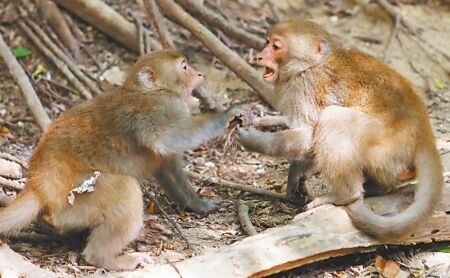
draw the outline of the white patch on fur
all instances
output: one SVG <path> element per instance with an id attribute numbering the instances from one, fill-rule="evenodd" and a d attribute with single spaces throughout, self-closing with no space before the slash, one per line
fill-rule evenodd
<path id="1" fill-rule="evenodd" d="M 69 192 L 68 199 L 69 204 L 73 206 L 74 205 L 75 197 L 74 193 L 82 194 L 83 193 L 88 192 L 92 192 L 95 190 L 94 186 L 97 180 L 100 175 L 100 171 L 95 171 L 93 176 L 92 176 L 87 179 L 79 186 L 73 189 Z"/>

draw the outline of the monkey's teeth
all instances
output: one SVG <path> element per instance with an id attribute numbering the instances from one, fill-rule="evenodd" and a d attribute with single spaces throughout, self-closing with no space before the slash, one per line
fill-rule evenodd
<path id="1" fill-rule="evenodd" d="M 272 76 L 274 74 L 274 70 L 268 67 L 266 67 L 264 72 L 263 75 L 264 78 L 268 78 Z"/>

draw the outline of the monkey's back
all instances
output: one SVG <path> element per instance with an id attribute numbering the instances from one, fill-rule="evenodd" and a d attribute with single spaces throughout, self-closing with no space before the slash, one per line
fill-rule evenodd
<path id="1" fill-rule="evenodd" d="M 146 133 L 155 136 L 160 133 L 176 119 L 187 116 L 190 112 L 186 105 L 178 96 L 162 91 L 157 91 L 149 93 L 115 91 L 100 95 L 61 114 L 59 118 L 54 121 L 47 132 L 43 135 L 30 160 L 29 166 L 30 180 L 41 177 L 45 179 L 44 174 L 48 176 L 54 175 L 64 177 L 76 173 L 80 176 L 78 184 L 91 175 L 95 171 L 124 174 L 136 177 L 142 177 L 144 171 L 152 171 L 152 160 L 157 161 L 155 153 L 141 144 L 138 139 L 138 133 L 145 129 Z M 169 104 L 172 109 L 167 109 Z M 67 187 L 73 186 L 67 183 Z"/>

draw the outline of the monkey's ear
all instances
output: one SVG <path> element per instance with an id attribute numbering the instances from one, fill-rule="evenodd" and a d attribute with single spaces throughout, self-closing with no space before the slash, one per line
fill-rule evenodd
<path id="1" fill-rule="evenodd" d="M 146 68 L 141 69 L 138 74 L 138 80 L 141 86 L 142 87 L 146 89 L 151 89 L 153 86 L 156 80 L 155 74 L 151 68 L 146 67 Z"/>
<path id="2" fill-rule="evenodd" d="M 325 56 L 328 55 L 331 51 L 332 50 L 330 44 L 325 40 L 321 40 L 317 45 L 317 53 L 323 55 L 321 56 Z"/>

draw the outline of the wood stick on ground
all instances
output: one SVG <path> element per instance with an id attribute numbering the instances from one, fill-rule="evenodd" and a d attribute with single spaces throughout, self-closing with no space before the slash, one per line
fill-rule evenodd
<path id="1" fill-rule="evenodd" d="M 171 223 L 176 230 L 180 236 L 186 243 L 188 248 L 193 249 L 192 245 L 190 241 L 183 232 L 181 228 L 168 214 L 162 207 L 156 197 L 153 192 L 148 192 L 148 195 L 158 208 L 166 219 Z"/>
<path id="2" fill-rule="evenodd" d="M 23 189 L 25 186 L 25 184 L 17 182 L 13 180 L 10 180 L 0 176 L 0 186 L 4 186 L 10 188 L 10 189 L 19 190 L 19 191 Z"/>
<path id="3" fill-rule="evenodd" d="M 199 1 L 193 0 L 177 0 L 175 1 L 189 12 L 189 13 L 203 21 L 209 26 L 219 29 L 231 38 L 235 39 L 241 43 L 243 43 L 249 47 L 259 50 L 263 48 L 265 41 L 257 36 L 243 30 L 245 29 L 234 26 L 230 21 L 203 5 Z"/>
<path id="4" fill-rule="evenodd" d="M 175 49 L 174 43 L 164 23 L 164 19 L 161 14 L 157 5 L 156 4 L 155 0 L 143 0 L 145 9 L 151 24 L 156 31 L 158 35 L 163 48 L 170 49 Z"/>
<path id="5" fill-rule="evenodd" d="M 275 97 L 273 93 L 273 87 L 263 81 L 260 74 L 249 65 L 233 51 L 221 42 L 214 34 L 185 11 L 172 0 L 155 0 L 163 13 L 167 15 L 167 17 L 188 30 L 198 39 L 220 60 L 237 75 L 260 94 L 270 105 L 274 106 L 275 101 Z"/>
<path id="6" fill-rule="evenodd" d="M 20 164 L 7 160 L 0 158 L 0 176 L 7 177 L 5 178 L 17 179 L 22 178 L 22 169 L 20 165 Z"/>
<path id="7" fill-rule="evenodd" d="M 234 244 L 222 247 L 182 261 L 173 263 L 173 266 L 166 264 L 146 269 L 120 273 L 120 277 L 136 277 L 140 276 L 169 278 L 176 277 L 204 277 L 204 273 L 218 273 L 217 277 L 225 278 L 238 277 L 265 277 L 276 273 L 330 258 L 351 254 L 374 251 L 378 248 L 385 249 L 387 244 L 398 245 L 414 245 L 420 243 L 444 242 L 450 240 L 450 215 L 446 214 L 450 209 L 450 184 L 446 184 L 442 200 L 433 215 L 423 223 L 419 223 L 414 235 L 401 239 L 395 237 L 384 240 L 378 240 L 368 236 L 354 227 L 344 207 L 338 207 L 330 205 L 324 205 L 297 215 L 291 224 L 266 230 L 254 236 L 248 237 Z M 393 194 L 365 199 L 366 205 L 371 208 L 379 215 L 394 213 L 409 206 L 413 194 L 408 189 Z M 178 273 L 173 268 L 177 269 Z"/>
<path id="8" fill-rule="evenodd" d="M 386 0 L 376 0 L 376 1 L 382 8 L 388 12 L 393 19 L 395 19 L 399 16 L 402 23 L 408 30 L 410 32 L 415 35 L 419 35 L 420 31 L 416 24 L 414 23 L 409 19 L 404 16 L 391 4 Z"/>
<path id="9" fill-rule="evenodd" d="M 237 208 L 239 221 L 241 225 L 242 228 L 247 235 L 252 236 L 257 234 L 256 230 L 252 224 L 249 215 L 249 207 L 242 200 L 238 200 L 236 204 Z"/>
<path id="10" fill-rule="evenodd" d="M 23 69 L 16 59 L 7 45 L 3 39 L 2 35 L 0 33 L 0 55 L 7 65 L 13 77 L 16 81 L 21 89 L 24 96 L 26 102 L 31 112 L 37 123 L 42 130 L 46 130 L 49 125 L 51 121 L 41 103 L 28 77 Z"/>
<path id="11" fill-rule="evenodd" d="M 27 163 L 16 157 L 8 153 L 0 152 L 0 159 L 3 159 L 18 163 L 20 165 L 25 169 L 27 169 L 28 166 Z"/>
<path id="12" fill-rule="evenodd" d="M 80 44 L 73 34 L 65 18 L 62 14 L 60 10 L 54 2 L 49 0 L 37 0 L 36 3 L 38 7 L 39 12 L 44 19 L 50 26 L 58 36 L 62 42 L 70 51 L 73 57 L 78 63 L 81 61 Z"/>
<path id="13" fill-rule="evenodd" d="M 31 40 L 42 52 L 46 57 L 52 61 L 55 65 L 64 75 L 68 80 L 77 90 L 80 93 L 86 98 L 88 99 L 92 98 L 92 95 L 76 77 L 69 69 L 67 65 L 60 59 L 53 54 L 45 45 L 34 33 L 21 18 L 18 22 L 20 27 L 27 35 Z"/>
<path id="14" fill-rule="evenodd" d="M 55 0 L 53 1 L 62 6 L 68 10 L 108 35 L 137 53 L 139 52 L 139 40 L 137 30 L 134 24 L 128 21 L 104 2 L 99 0 Z"/>
<path id="15" fill-rule="evenodd" d="M 144 32 L 144 27 L 142 22 L 138 15 L 134 14 L 136 13 L 131 13 L 131 15 L 133 18 L 134 19 L 138 34 L 139 40 L 139 55 L 141 55 L 141 56 L 147 53 L 146 50 L 147 50 Z"/>
<path id="16" fill-rule="evenodd" d="M 219 177 L 212 177 L 206 178 L 200 174 L 189 171 L 188 170 L 188 174 L 192 179 L 202 180 L 209 183 L 218 184 L 227 187 L 246 192 L 248 192 L 272 198 L 276 198 L 282 200 L 286 200 L 286 198 L 285 194 L 274 192 L 264 189 L 246 185 L 240 184 L 225 180 Z"/>
<path id="17" fill-rule="evenodd" d="M 96 94 L 101 94 L 102 92 L 97 85 L 82 72 L 77 65 L 75 65 L 71 59 L 49 38 L 46 34 L 36 23 L 29 19 L 25 19 L 25 21 L 33 30 L 39 37 L 56 55 L 60 59 L 65 63 L 77 78 L 78 78 L 88 86 L 90 90 Z"/>
<path id="18" fill-rule="evenodd" d="M 390 39 L 386 48 L 383 53 L 382 61 L 386 61 L 387 58 L 389 54 L 390 53 L 394 42 L 397 37 L 398 33 L 400 29 L 400 17 L 398 14 L 395 19 L 395 22 L 394 29 L 390 37 Z"/>

